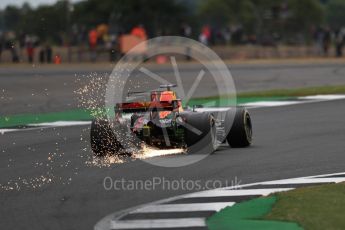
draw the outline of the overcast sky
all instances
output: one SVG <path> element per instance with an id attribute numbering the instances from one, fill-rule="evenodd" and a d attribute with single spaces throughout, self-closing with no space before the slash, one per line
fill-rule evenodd
<path id="1" fill-rule="evenodd" d="M 43 4 L 48 5 L 53 4 L 58 1 L 56 0 L 0 0 L 0 9 L 4 9 L 7 5 L 12 5 L 21 6 L 24 2 L 28 2 L 32 7 L 37 7 L 39 5 Z M 69 0 L 72 2 L 77 2 L 81 0 L 79 0 Z"/>

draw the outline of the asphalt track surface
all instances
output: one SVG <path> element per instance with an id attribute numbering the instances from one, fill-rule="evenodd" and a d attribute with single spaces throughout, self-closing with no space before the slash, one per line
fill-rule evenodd
<path id="1" fill-rule="evenodd" d="M 161 187 L 149 191 L 141 190 L 126 191 L 122 190 L 105 190 L 103 186 L 103 179 L 108 176 L 114 179 L 137 180 L 150 180 L 154 177 L 163 177 L 167 180 L 181 179 L 206 181 L 215 179 L 223 181 L 238 179 L 243 184 L 262 181 L 339 172 L 344 171 L 345 151 L 345 100 L 330 101 L 266 108 L 259 108 L 250 110 L 254 126 L 254 144 L 250 148 L 242 149 L 235 149 L 225 148 L 192 165 L 178 168 L 166 168 L 154 166 L 138 160 L 131 161 L 120 164 L 113 164 L 109 167 L 98 167 L 86 164 L 87 156 L 91 155 L 88 145 L 88 137 L 87 126 L 51 128 L 40 130 L 31 130 L 6 133 L 0 137 L 1 146 L 0 159 L 0 184 L 4 185 L 12 179 L 11 185 L 17 183 L 20 190 L 16 189 L 9 191 L 1 190 L 0 203 L 0 229 L 92 229 L 95 223 L 108 214 L 113 212 L 160 199 L 190 192 L 185 190 L 165 190 Z M 33 188 L 31 183 L 27 186 L 21 181 L 37 177 L 48 172 L 54 177 L 51 183 L 45 183 L 39 188 Z M 49 153 L 55 152 L 61 155 L 51 159 Z"/>
<path id="2" fill-rule="evenodd" d="M 84 64 L 84 65 L 39 66 L 13 65 L 0 68 L 0 92 L 1 108 L 0 115 L 5 115 L 25 113 L 33 113 L 56 112 L 72 109 L 78 107 L 78 98 L 74 91 L 79 88 L 84 86 L 93 79 L 99 77 L 106 81 L 107 77 L 112 71 L 113 65 Z M 267 90 L 271 89 L 292 88 L 298 88 L 331 85 L 344 85 L 345 68 L 342 63 L 328 63 L 324 64 L 316 63 L 297 63 L 293 64 L 233 64 L 229 66 L 236 88 L 237 92 Z M 185 91 L 192 85 L 202 67 L 197 64 L 185 64 L 177 62 Z M 214 77 L 213 79 L 207 71 L 205 77 L 203 78 L 193 96 L 195 97 L 210 96 L 228 92 L 217 92 Z M 170 64 L 160 66 L 154 65 L 147 65 L 148 69 L 166 79 L 174 83 L 174 72 Z M 159 87 L 159 83 L 154 81 L 143 74 L 134 75 L 133 79 L 136 79 L 133 84 L 139 85 L 145 90 Z"/>

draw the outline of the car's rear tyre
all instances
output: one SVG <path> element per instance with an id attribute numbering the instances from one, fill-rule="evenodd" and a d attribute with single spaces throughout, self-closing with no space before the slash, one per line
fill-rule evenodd
<path id="1" fill-rule="evenodd" d="M 121 148 L 121 144 L 117 141 L 112 129 L 108 121 L 104 119 L 93 119 L 91 125 L 90 137 L 91 141 L 91 148 L 93 152 L 96 156 L 101 156 L 117 154 L 117 153 Z"/>
<path id="2" fill-rule="evenodd" d="M 227 120 L 231 120 L 233 117 L 233 121 L 232 126 L 226 138 L 230 146 L 234 148 L 241 148 L 250 146 L 252 142 L 252 125 L 251 118 L 249 113 L 245 108 L 237 107 L 236 110 L 229 110 L 227 113 Z"/>
<path id="3" fill-rule="evenodd" d="M 208 113 L 189 113 L 184 116 L 186 124 L 185 131 L 185 140 L 187 147 L 188 153 L 195 154 L 193 153 L 202 154 L 208 154 L 212 153 L 216 150 L 217 146 L 216 133 L 216 129 L 215 120 L 212 114 Z"/>

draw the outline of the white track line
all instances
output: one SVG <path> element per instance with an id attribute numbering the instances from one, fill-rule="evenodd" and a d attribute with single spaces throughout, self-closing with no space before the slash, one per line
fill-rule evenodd
<path id="1" fill-rule="evenodd" d="M 313 95 L 311 96 L 307 96 L 299 97 L 297 98 L 304 100 L 302 99 L 307 100 L 334 100 L 345 99 L 345 95 Z"/>
<path id="2" fill-rule="evenodd" d="M 91 123 L 91 121 L 57 121 L 53 122 L 49 122 L 32 124 L 28 124 L 28 126 L 32 126 L 28 128 L 12 129 L 0 129 L 0 134 L 3 134 L 11 132 L 20 131 L 27 131 L 43 129 L 55 127 L 62 127 L 77 126 L 90 125 Z"/>
<path id="3" fill-rule="evenodd" d="M 30 124 L 27 126 L 45 126 L 58 127 L 71 126 L 75 126 L 86 125 L 91 124 L 91 121 L 57 121 L 53 122 L 47 122 L 34 124 Z"/>
<path id="4" fill-rule="evenodd" d="M 290 101 L 283 101 L 285 100 L 279 101 L 262 101 L 245 103 L 241 104 L 241 106 L 252 107 L 250 108 L 270 107 L 285 106 L 289 105 L 302 104 L 318 102 L 330 101 L 335 100 L 345 99 L 345 95 L 311 95 L 313 96 L 309 96 L 297 97 L 298 100 Z"/>
<path id="5" fill-rule="evenodd" d="M 230 110 L 228 109 L 232 107 L 206 107 L 204 108 L 195 108 L 195 111 L 198 112 L 208 112 L 213 111 L 224 112 L 228 110 Z"/>
<path id="6" fill-rule="evenodd" d="M 124 220 L 112 221 L 111 224 L 111 229 L 145 229 L 164 228 L 195 227 L 204 227 L 206 226 L 205 219 L 203 218 L 179 218 L 175 219 L 165 219 L 143 220 Z"/>
<path id="7" fill-rule="evenodd" d="M 261 183 L 261 184 L 266 185 L 276 185 L 293 184 L 303 184 L 322 183 L 338 183 L 344 181 L 345 181 L 345 177 L 341 177 L 339 178 L 304 178 L 290 179 L 273 181 Z"/>
<path id="8" fill-rule="evenodd" d="M 274 188 L 270 189 L 244 189 L 230 190 L 220 189 L 204 191 L 185 195 L 184 198 L 208 197 L 216 197 L 229 196 L 227 197 L 236 196 L 242 196 L 255 195 L 259 195 L 266 196 L 272 193 L 286 191 L 293 189 L 294 188 Z"/>
<path id="9" fill-rule="evenodd" d="M 294 183 L 306 179 L 322 179 L 317 177 L 328 177 L 340 175 L 345 175 L 345 172 L 342 172 L 338 173 L 324 174 L 311 176 L 293 178 L 283 179 L 279 180 L 267 181 L 253 183 L 241 185 L 237 186 L 237 188 L 242 189 L 244 189 L 248 187 L 259 185 L 264 185 L 262 184 L 268 185 L 272 185 L 277 184 L 282 185 L 282 183 L 287 184 L 289 184 L 283 181 L 290 181 L 290 184 L 296 184 Z M 309 182 L 312 183 L 332 183 L 332 182 L 336 183 L 341 182 L 345 182 L 345 177 L 340 177 L 336 178 L 324 178 L 327 179 L 327 182 Z M 234 187 L 233 186 L 230 186 L 221 188 L 222 189 L 234 189 Z M 333 181 L 333 179 L 336 179 L 337 182 Z M 337 180 L 338 178 L 339 180 L 339 181 Z"/>
<path id="10" fill-rule="evenodd" d="M 0 134 L 2 134 L 10 132 L 18 131 L 21 129 L 0 129 Z"/>
<path id="11" fill-rule="evenodd" d="M 241 106 L 250 107 L 271 107 L 284 106 L 288 105 L 301 104 L 306 102 L 300 101 L 258 101 L 260 102 L 255 102 L 245 103 L 241 104 Z"/>
<path id="12" fill-rule="evenodd" d="M 326 177 L 337 176 L 341 175 L 345 175 L 345 172 L 339 172 L 341 173 L 337 173 L 325 174 L 312 176 L 302 177 L 300 178 L 311 178 Z M 297 178 L 295 179 L 300 179 L 298 178 Z M 293 179 L 292 177 L 291 179 Z"/>
<path id="13" fill-rule="evenodd" d="M 180 212 L 201 211 L 218 211 L 228 206 L 231 206 L 235 204 L 235 202 L 215 202 L 213 203 L 200 203 L 180 204 L 167 204 L 155 205 L 145 206 L 141 208 L 135 210 L 129 213 L 145 213 L 166 212 Z"/>

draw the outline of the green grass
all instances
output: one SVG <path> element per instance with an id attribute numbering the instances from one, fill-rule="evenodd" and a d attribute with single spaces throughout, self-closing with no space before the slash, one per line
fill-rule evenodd
<path id="1" fill-rule="evenodd" d="M 228 98 L 221 97 L 195 98 L 190 100 L 188 104 L 189 106 L 198 105 L 203 105 L 207 107 L 220 107 L 233 106 L 245 103 L 261 101 L 273 101 L 286 100 L 295 99 L 295 97 L 289 97 L 273 96 L 267 97 L 265 96 L 261 97 L 257 97 L 253 96 L 251 97 L 246 97 Z"/>
<path id="2" fill-rule="evenodd" d="M 233 230 L 247 230 L 251 229 L 262 230 L 274 230 L 278 229 L 293 230 L 299 230 L 303 229 L 308 230 L 340 230 L 345 229 L 345 183 L 339 183 L 337 184 L 331 184 L 301 188 L 285 192 L 281 192 L 265 197 L 261 197 L 244 202 L 238 203 L 233 206 L 225 208 L 208 218 L 206 222 L 209 230 L 222 230 L 226 229 Z"/>
<path id="3" fill-rule="evenodd" d="M 339 86 L 332 86 L 312 87 L 292 89 L 279 89 L 263 91 L 247 92 L 238 93 L 236 99 L 234 95 L 213 96 L 194 98 L 189 102 L 190 106 L 196 105 L 217 106 L 232 106 L 236 104 L 241 104 L 250 102 L 263 101 L 270 101 L 287 100 L 296 99 L 296 97 L 303 96 L 326 94 L 345 94 L 345 85 L 341 85 Z"/>
<path id="4" fill-rule="evenodd" d="M 47 113 L 39 114 L 23 114 L 3 116 L 0 117 L 0 128 L 12 127 L 19 126 L 24 126 L 29 124 L 33 124 L 45 122 L 64 121 L 86 120 L 90 120 L 92 117 L 90 112 L 82 109 L 77 109 L 75 110 L 71 110 L 60 112 Z"/>
<path id="5" fill-rule="evenodd" d="M 304 96 L 322 94 L 344 94 L 345 92 L 345 85 L 341 85 L 337 86 L 332 86 L 310 87 L 303 88 L 289 89 L 279 89 L 264 91 L 239 93 L 237 96 L 240 97 L 291 97 Z"/>
<path id="6" fill-rule="evenodd" d="M 296 222 L 306 230 L 345 229 L 345 183 L 340 183 L 338 184 L 334 184 L 311 187 L 302 188 L 286 192 L 276 193 L 277 201 L 272 208 L 271 212 L 264 217 L 265 220 L 286 221 Z"/>
<path id="7" fill-rule="evenodd" d="M 227 207 L 208 218 L 206 222 L 209 230 L 272 230 L 302 230 L 296 223 L 283 221 L 269 220 L 262 220 L 262 217 L 268 213 L 269 213 L 277 199 L 274 195 L 269 197 L 262 197 L 239 203 L 238 203 L 233 206 Z"/>
<path id="8" fill-rule="evenodd" d="M 237 94 L 237 98 L 239 99 L 244 98 L 280 98 L 305 96 L 314 95 L 337 94 L 345 94 L 345 85 L 339 85 L 337 86 L 328 86 L 312 87 L 308 87 L 292 89 L 279 89 L 259 91 L 245 92 L 241 92 Z M 204 100 L 206 99 L 213 100 L 220 97 L 218 96 L 211 96 L 207 97 L 204 97 L 194 98 L 194 100 Z M 229 98 L 234 97 L 234 95 L 228 95 Z M 222 96 L 226 98 L 226 95 Z"/>

